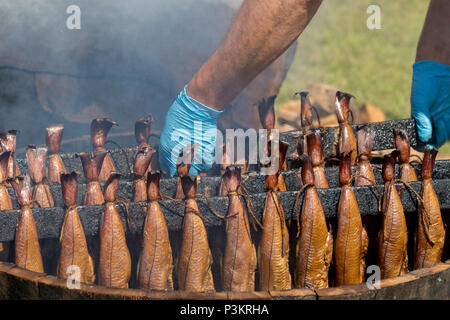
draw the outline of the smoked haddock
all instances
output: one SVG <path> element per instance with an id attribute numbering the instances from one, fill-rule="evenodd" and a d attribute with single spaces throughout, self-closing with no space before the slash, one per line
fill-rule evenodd
<path id="1" fill-rule="evenodd" d="M 357 143 L 352 129 L 349 123 L 349 115 L 351 112 L 349 105 L 350 104 L 350 100 L 353 96 L 351 94 L 338 91 L 336 94 L 335 102 L 337 119 L 339 124 L 340 132 L 339 130 L 339 135 L 338 154 L 351 153 L 351 164 L 354 165 L 356 164 L 357 152 Z"/>
<path id="2" fill-rule="evenodd" d="M 258 260 L 260 279 L 260 290 L 266 291 L 271 290 L 289 290 L 292 286 L 291 276 L 289 272 L 289 233 L 286 223 L 285 214 L 278 195 L 278 178 L 279 172 L 265 177 L 266 181 L 267 194 L 263 213 L 262 222 L 263 228 L 260 243 L 258 249 Z"/>
<path id="3" fill-rule="evenodd" d="M 53 198 L 48 185 L 44 183 L 45 173 L 45 167 L 47 155 L 47 146 L 37 146 L 31 145 L 26 148 L 26 155 L 29 171 L 31 178 L 35 184 L 33 191 L 33 207 L 53 207 L 54 203 Z"/>
<path id="4" fill-rule="evenodd" d="M 18 182 L 14 179 L 9 180 L 15 192 L 21 208 L 21 214 L 15 235 L 15 264 L 22 268 L 37 272 L 43 273 L 44 271 L 42 256 L 41 254 L 37 229 L 31 208 L 32 201 L 31 192 L 31 182 L 30 178 L 27 174 L 24 178 L 17 178 Z"/>
<path id="5" fill-rule="evenodd" d="M 339 171 L 339 178 L 341 186 L 341 193 L 338 206 L 337 219 L 337 235 L 334 244 L 335 278 L 336 286 L 362 283 L 365 275 L 365 258 L 368 247 L 368 237 L 362 223 L 359 206 L 351 185 L 351 177 L 350 154 L 341 155 Z"/>
<path id="6" fill-rule="evenodd" d="M 223 290 L 228 291 L 245 292 L 254 291 L 255 281 L 255 271 L 257 264 L 256 250 L 251 235 L 247 212 L 238 191 L 241 183 L 241 170 L 239 167 L 231 166 L 226 169 L 222 179 L 229 201 L 229 205 L 226 217 L 226 242 L 223 263 Z"/>
<path id="7" fill-rule="evenodd" d="M 131 256 L 126 242 L 125 231 L 116 204 L 116 195 L 120 178 L 120 174 L 115 172 L 111 172 L 110 176 L 106 182 L 104 189 L 104 198 L 106 202 L 100 229 L 100 249 L 98 271 L 98 276 L 99 284 L 105 286 L 110 287 L 127 288 L 131 273 Z"/>
<path id="8" fill-rule="evenodd" d="M 314 174 L 312 164 L 310 158 L 306 155 L 301 155 L 302 167 L 302 180 L 304 184 L 305 193 L 302 206 L 300 222 L 301 228 L 300 237 L 297 244 L 296 254 L 295 275 L 295 287 L 316 289 L 328 287 L 328 272 L 332 257 L 333 247 L 333 241 L 332 232 L 328 230 L 323 208 L 314 183 Z"/>
<path id="9" fill-rule="evenodd" d="M 133 202 L 139 202 L 147 200 L 147 187 L 145 177 L 146 173 L 155 151 L 149 147 L 144 146 L 139 148 L 138 152 L 136 154 L 133 169 Z"/>
<path id="10" fill-rule="evenodd" d="M 401 200 L 396 188 L 394 179 L 395 171 L 395 159 L 392 154 L 384 155 L 382 171 L 382 176 L 385 183 L 385 190 L 383 199 L 382 214 L 382 225 L 378 235 L 378 261 L 381 273 L 381 280 L 398 276 L 407 272 L 408 259 L 407 250 L 407 244 L 408 238 L 406 221 Z"/>
<path id="11" fill-rule="evenodd" d="M 396 148 L 397 152 L 396 154 L 400 163 L 400 179 L 406 182 L 414 181 L 418 181 L 418 178 L 415 169 L 411 166 L 410 161 L 410 145 L 408 137 L 405 131 L 401 129 L 394 129 L 393 131 Z"/>
<path id="12" fill-rule="evenodd" d="M 180 177 L 184 195 L 186 196 L 185 211 L 182 227 L 182 238 L 181 247 L 178 259 L 177 269 L 178 285 L 179 290 L 197 292 L 214 291 L 214 285 L 211 268 L 212 262 L 212 256 L 208 242 L 206 229 L 195 198 L 197 186 L 197 180 L 195 176 L 184 175 Z"/>
<path id="13" fill-rule="evenodd" d="M 435 160 L 438 150 L 434 148 L 426 147 L 423 158 L 422 167 L 422 195 L 423 201 L 419 208 L 418 213 L 419 217 L 418 226 L 415 243 L 415 254 L 414 269 L 428 267 L 440 262 L 445 240 L 445 231 L 440 208 L 439 200 L 433 187 L 431 178 Z"/>
<path id="14" fill-rule="evenodd" d="M 57 276 L 61 278 L 66 279 L 73 273 L 72 266 L 77 266 L 79 269 L 80 282 L 90 283 L 94 283 L 95 279 L 94 268 L 94 263 L 92 258 L 89 253 L 86 239 L 82 223 L 76 206 L 77 192 L 77 174 L 73 172 L 69 174 L 62 173 L 60 177 L 64 206 L 66 207 L 63 225 L 62 225 L 59 243 L 60 243 L 60 254 L 57 269 Z"/>
<path id="15" fill-rule="evenodd" d="M 307 149 L 307 153 L 310 158 L 313 167 L 314 177 L 314 183 L 317 188 L 329 188 L 328 181 L 325 174 L 324 165 L 325 165 L 323 155 L 322 143 L 320 133 L 317 129 L 316 131 L 310 133 L 306 135 Z"/>
<path id="16" fill-rule="evenodd" d="M 0 133 L 0 142 L 3 152 L 10 151 L 10 156 L 8 161 L 7 172 L 7 179 L 13 179 L 19 176 L 20 172 L 16 159 L 16 137 L 19 130 L 8 130 L 10 131 Z"/>
<path id="17" fill-rule="evenodd" d="M 105 202 L 98 177 L 105 157 L 107 154 L 107 152 L 98 153 L 91 159 L 87 153 L 82 152 L 75 155 L 80 158 L 82 164 L 85 177 L 88 181 L 84 198 L 84 205 L 101 205 Z"/>
<path id="18" fill-rule="evenodd" d="M 59 152 L 64 126 L 61 124 L 57 125 L 51 125 L 46 128 L 46 145 L 48 149 L 48 161 L 47 180 L 50 185 L 55 184 L 60 184 L 60 173 L 67 173 L 66 169 L 59 153 Z"/>
<path id="19" fill-rule="evenodd" d="M 143 232 L 142 245 L 142 249 L 137 268 L 137 277 L 139 284 L 139 288 L 147 290 L 173 290 L 173 263 L 172 252 L 167 225 L 164 215 L 158 202 L 160 195 L 159 183 L 161 173 L 158 171 L 148 173 L 147 180 L 148 204 Z"/>
<path id="20" fill-rule="evenodd" d="M 358 129 L 357 134 L 358 159 L 357 168 L 357 174 L 355 178 L 355 186 L 360 186 L 371 185 L 376 184 L 376 180 L 370 162 L 370 156 L 373 146 L 374 132 L 371 128 L 365 125 Z"/>
<path id="21" fill-rule="evenodd" d="M 107 136 L 109 131 L 113 125 L 118 126 L 118 123 L 107 118 L 97 118 L 92 120 L 90 129 L 91 141 L 95 152 L 98 153 L 106 152 L 107 153 L 103 162 L 101 166 L 100 172 L 98 176 L 99 181 L 106 181 L 109 177 L 111 172 L 115 170 L 115 166 L 113 160 L 111 156 L 107 151 L 105 145 Z"/>

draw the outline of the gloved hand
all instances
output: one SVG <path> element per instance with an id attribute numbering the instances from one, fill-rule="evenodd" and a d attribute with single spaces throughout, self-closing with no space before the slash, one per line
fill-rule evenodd
<path id="1" fill-rule="evenodd" d="M 187 95 L 185 86 L 167 113 L 162 134 L 161 132 L 159 151 L 159 161 L 162 170 L 167 172 L 170 176 L 174 176 L 176 172 L 176 162 L 183 147 L 190 143 L 196 143 L 198 148 L 192 165 L 189 174 L 197 175 L 200 172 L 205 171 L 211 167 L 214 159 L 215 142 L 217 131 L 217 119 L 223 111 L 216 111 L 206 106 Z"/>
<path id="2" fill-rule="evenodd" d="M 411 115 L 416 120 L 418 137 L 422 142 L 437 148 L 450 139 L 450 66 L 429 60 L 424 60 L 413 64 L 413 77 L 411 93 Z"/>

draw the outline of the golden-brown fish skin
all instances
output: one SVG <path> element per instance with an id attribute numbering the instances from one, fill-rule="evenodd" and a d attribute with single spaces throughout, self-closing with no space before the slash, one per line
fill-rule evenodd
<path id="1" fill-rule="evenodd" d="M 51 125 L 46 128 L 46 145 L 48 149 L 49 156 L 48 161 L 47 180 L 50 185 L 55 184 L 60 184 L 60 173 L 67 173 L 66 169 L 62 160 L 58 152 L 60 147 L 64 126 L 61 124 L 57 125 Z"/>
<path id="2" fill-rule="evenodd" d="M 373 146 L 373 141 L 375 133 L 370 127 L 366 125 L 362 125 L 357 132 L 358 163 L 357 168 L 357 174 L 355 178 L 355 186 L 362 186 L 376 184 L 376 180 L 370 163 L 370 156 Z"/>
<path id="3" fill-rule="evenodd" d="M 355 136 L 351 127 L 349 123 L 349 116 L 350 110 L 349 106 L 350 100 L 353 96 L 351 94 L 338 91 L 336 94 L 335 104 L 336 106 L 336 113 L 339 124 L 340 129 L 339 138 L 339 154 L 347 153 L 351 153 L 351 164 L 354 165 L 356 164 L 357 152 L 357 144 Z"/>
<path id="4" fill-rule="evenodd" d="M 237 191 L 241 180 L 241 169 L 238 167 L 228 167 L 225 172 L 222 178 L 228 194 L 229 200 L 229 204 L 226 222 L 226 242 L 223 263 L 223 270 L 222 274 L 223 280 L 223 291 L 243 292 L 254 291 L 255 270 L 257 263 L 256 251 L 251 236 L 250 228 L 248 220 L 247 211 Z"/>
<path id="5" fill-rule="evenodd" d="M 378 260 L 381 273 L 381 279 L 385 279 L 395 277 L 407 272 L 408 259 L 407 250 L 407 243 L 408 239 L 406 221 L 400 197 L 393 180 L 394 174 L 395 158 L 391 155 L 385 155 L 383 163 L 382 175 L 385 182 L 385 191 L 383 199 L 382 216 L 382 225 L 378 237 Z"/>
<path id="6" fill-rule="evenodd" d="M 351 284 L 358 284 L 362 282 L 365 272 L 365 253 L 368 242 L 367 235 L 363 227 L 359 206 L 352 187 L 350 186 L 351 180 L 351 175 L 350 158 L 349 154 L 341 155 L 339 174 L 341 186 L 341 193 L 338 206 L 337 219 L 338 224 L 337 229 L 337 235 L 334 243 L 335 275 L 335 281 L 337 286 Z"/>
<path id="7" fill-rule="evenodd" d="M 259 259 L 258 258 L 260 277 L 260 290 L 266 291 L 275 290 L 288 290 L 292 288 L 292 283 L 291 276 L 289 272 L 289 235 L 285 220 L 285 214 L 278 196 L 277 192 L 273 190 L 268 190 L 262 219 L 263 229 L 258 251 Z"/>
<path id="8" fill-rule="evenodd" d="M 0 210 L 12 210 L 13 208 L 12 201 L 6 187 L 7 173 L 8 164 L 10 157 L 11 152 L 7 151 L 4 151 L 0 156 Z"/>
<path id="9" fill-rule="evenodd" d="M 160 172 L 150 172 L 148 175 L 148 203 L 147 214 L 144 226 L 142 244 L 142 249 L 137 268 L 138 276 L 139 288 L 147 290 L 173 290 L 173 262 L 172 251 L 166 221 L 158 202 L 159 196 L 159 186 Z"/>
<path id="10" fill-rule="evenodd" d="M 28 270 L 43 273 L 44 271 L 43 263 L 41 254 L 36 225 L 30 207 L 23 207 L 21 210 L 21 215 L 18 226 L 16 230 L 15 241 L 15 264 L 18 266 Z"/>
<path id="11" fill-rule="evenodd" d="M 82 223 L 76 207 L 77 191 L 77 174 L 73 172 L 69 174 L 61 174 L 60 178 L 62 189 L 63 200 L 66 207 L 65 215 L 59 241 L 60 245 L 60 255 L 57 268 L 57 276 L 66 280 L 71 274 L 70 266 L 75 266 L 79 268 L 80 272 L 80 281 L 87 283 L 94 283 L 95 279 L 94 266 L 93 260 L 89 253 L 86 239 Z"/>
<path id="12" fill-rule="evenodd" d="M 48 161 L 48 166 L 47 179 L 50 185 L 51 184 L 60 184 L 59 173 L 67 173 L 67 171 L 62 160 L 60 155 L 58 154 L 49 154 Z"/>
<path id="13" fill-rule="evenodd" d="M 1 184 L 3 185 L 0 185 L 0 210 L 12 210 L 13 208 L 12 201 L 10 196 L 5 185 Z"/>
<path id="14" fill-rule="evenodd" d="M 75 155 L 79 157 L 82 163 L 84 174 L 88 182 L 88 183 L 84 197 L 84 205 L 99 205 L 104 204 L 105 200 L 103 195 L 98 177 L 104 160 L 108 152 L 102 152 L 98 153 L 91 159 L 87 153 L 82 152 Z"/>
<path id="15" fill-rule="evenodd" d="M 408 163 L 401 163 L 400 166 L 400 179 L 406 182 L 417 181 L 418 181 L 418 178 L 415 169 Z"/>
<path id="16" fill-rule="evenodd" d="M 133 173 L 134 177 L 133 182 L 133 197 L 132 201 L 136 202 L 147 201 L 147 187 L 145 177 L 147 171 L 153 155 L 156 151 L 147 147 L 143 147 L 138 150 L 135 159 L 133 169 Z"/>
<path id="17" fill-rule="evenodd" d="M 115 201 L 116 194 L 119 182 L 120 174 L 112 171 L 105 185 L 104 196 L 106 203 L 100 230 L 100 254 L 98 272 L 99 284 L 105 286 L 110 287 L 127 288 L 131 273 L 131 258 L 129 250 L 127 246 L 124 227 L 116 206 Z"/>
<path id="18" fill-rule="evenodd" d="M 281 141 L 278 142 L 279 146 L 279 154 L 278 152 L 279 158 L 279 167 L 278 171 L 280 172 L 282 170 L 286 170 L 286 157 L 289 145 L 288 143 Z M 283 174 L 279 174 L 278 177 L 278 184 L 277 184 L 279 192 L 283 192 L 287 191 L 287 188 L 285 182 Z"/>
<path id="19" fill-rule="evenodd" d="M 151 133 L 151 124 L 154 120 L 152 116 L 150 115 L 148 116 L 140 119 L 136 121 L 135 126 L 135 135 L 136 141 L 140 149 L 141 148 L 146 147 L 150 147 L 148 141 L 150 137 Z"/>
<path id="20" fill-rule="evenodd" d="M 328 180 L 327 180 L 324 169 L 324 162 L 322 144 L 320 133 L 317 129 L 316 131 L 310 133 L 306 135 L 307 153 L 311 160 L 313 166 L 314 176 L 314 181 L 316 188 L 329 188 Z"/>
<path id="21" fill-rule="evenodd" d="M 31 209 L 30 205 L 32 201 L 31 194 L 31 182 L 30 178 L 27 174 L 24 178 L 19 178 L 17 182 L 11 178 L 10 182 L 17 196 L 21 209 L 21 216 L 16 230 L 15 239 L 15 264 L 22 268 L 37 272 L 44 272 L 42 257 L 40 249 L 38 234 L 36 226 Z"/>
<path id="22" fill-rule="evenodd" d="M 98 181 L 92 181 L 90 182 L 89 182 L 86 188 L 86 192 L 84 200 L 84 204 L 87 205 L 101 205 L 105 203 L 100 184 Z"/>
<path id="23" fill-rule="evenodd" d="M 29 145 L 26 149 L 26 156 L 29 170 L 31 178 L 36 185 L 33 190 L 33 201 L 34 199 L 33 207 L 53 207 L 54 203 L 53 198 L 48 185 L 44 183 L 45 173 L 45 167 L 47 155 L 47 146 L 39 146 Z"/>
<path id="24" fill-rule="evenodd" d="M 335 241 L 334 252 L 336 276 L 336 286 L 351 284 L 360 284 L 364 278 L 365 270 L 360 264 L 365 264 L 365 258 L 363 242 L 368 240 L 363 238 L 368 237 L 362 225 L 359 207 L 355 195 L 351 186 L 346 185 L 341 188 L 341 194 L 338 207 L 338 218 L 337 235 Z"/>
<path id="25" fill-rule="evenodd" d="M 357 170 L 357 174 L 355 178 L 355 186 L 363 186 L 376 184 L 376 179 L 369 161 L 362 161 L 360 160 L 358 164 Z"/>
<path id="26" fill-rule="evenodd" d="M 147 290 L 173 290 L 173 282 L 172 277 L 173 263 L 172 252 L 170 244 L 166 222 L 157 200 L 149 201 L 146 219 L 143 232 L 143 246 L 138 265 L 138 274 L 139 288 Z"/>
<path id="27" fill-rule="evenodd" d="M 295 288 L 314 288 L 316 289 L 328 287 L 328 271 L 331 261 L 333 246 L 333 240 L 331 232 L 328 231 L 322 206 L 315 188 L 311 187 L 305 191 L 304 201 L 301 216 L 301 221 L 302 231 L 297 245 L 297 249 L 295 273 Z"/>
<path id="28" fill-rule="evenodd" d="M 415 252 L 414 269 L 428 267 L 440 262 L 445 240 L 445 230 L 441 214 L 439 200 L 432 185 L 431 179 L 435 158 L 437 153 L 437 149 L 425 147 L 424 159 L 422 165 L 422 193 L 423 203 L 419 207 L 419 213 L 418 229 L 416 234 L 415 247 Z"/>
<path id="29" fill-rule="evenodd" d="M 131 257 L 127 245 L 123 225 L 115 204 L 111 202 L 107 202 L 105 205 L 105 209 L 103 217 L 103 222 L 100 231 L 100 254 L 98 270 L 98 278 L 99 284 L 108 287 L 127 288 L 131 273 Z"/>
<path id="30" fill-rule="evenodd" d="M 95 152 L 107 152 L 107 149 L 105 147 L 106 138 L 109 131 L 113 125 L 118 125 L 118 123 L 107 118 L 97 118 L 92 120 L 90 129 L 91 139 L 92 144 Z M 115 171 L 115 166 L 111 154 L 107 153 L 101 167 L 98 177 L 99 181 L 106 181 L 109 177 L 111 172 Z"/>
<path id="31" fill-rule="evenodd" d="M 16 159 L 16 135 L 19 130 L 8 130 L 10 131 L 0 133 L 0 143 L 3 151 L 10 151 L 10 156 L 8 160 L 7 172 L 6 179 L 12 179 L 20 175 L 20 171 Z"/>
<path id="32" fill-rule="evenodd" d="M 312 165 L 310 159 L 307 155 L 301 155 L 302 165 L 302 179 L 305 185 L 310 185 L 305 192 L 301 214 L 301 229 L 300 238 L 297 244 L 296 261 L 294 279 L 296 288 L 312 288 L 316 289 L 328 287 L 328 272 L 332 257 L 333 245 L 333 240 L 332 233 L 328 231 L 327 225 L 322 205 L 314 185 L 314 177 Z"/>
<path id="33" fill-rule="evenodd" d="M 396 147 L 396 155 L 400 163 L 400 179 L 406 182 L 414 181 L 418 181 L 418 178 L 415 169 L 411 166 L 409 162 L 410 158 L 410 145 L 409 140 L 407 134 L 403 129 L 398 129 L 393 129 L 394 139 Z"/>
<path id="34" fill-rule="evenodd" d="M 196 187 L 196 178 L 186 175 L 181 177 L 181 182 L 186 199 L 185 205 L 186 205 L 182 228 L 182 240 L 181 247 L 178 259 L 177 269 L 178 283 L 179 290 L 195 292 L 214 291 L 214 285 L 211 268 L 212 262 L 212 255 L 209 246 L 206 229 L 202 220 L 198 214 L 199 210 L 195 199 Z"/>
<path id="35" fill-rule="evenodd" d="M 57 276 L 66 280 L 71 274 L 67 272 L 70 266 L 76 266 L 80 268 L 80 282 L 90 283 L 94 283 L 95 279 L 94 263 L 89 253 L 83 226 L 76 207 L 67 209 L 61 230 L 60 241 L 60 256 L 57 269 Z"/>
<path id="36" fill-rule="evenodd" d="M 49 186 L 45 184 L 42 183 L 40 184 L 35 185 L 33 192 L 33 198 L 35 201 L 34 205 L 33 203 L 33 208 L 36 208 L 41 207 L 39 208 L 53 207 L 54 205 L 53 197 L 52 197 Z"/>

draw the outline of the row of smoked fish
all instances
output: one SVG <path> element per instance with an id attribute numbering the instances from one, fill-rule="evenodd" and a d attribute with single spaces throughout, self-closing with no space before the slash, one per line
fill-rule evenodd
<path id="1" fill-rule="evenodd" d="M 266 176 L 267 195 L 262 220 L 257 221 L 261 235 L 257 250 L 250 227 L 249 216 L 252 212 L 251 202 L 246 194 L 239 167 L 224 163 L 219 195 L 228 197 L 228 211 L 225 217 L 225 235 L 216 235 L 225 242 L 220 275 L 224 291 L 255 291 L 255 274 L 259 275 L 259 290 L 287 290 L 293 288 L 327 288 L 331 276 L 335 285 L 355 284 L 364 281 L 365 263 L 369 240 L 363 226 L 357 200 L 352 188 L 352 179 L 358 185 L 376 184 L 369 160 L 374 134 L 364 125 L 358 132 L 356 140 L 349 124 L 349 94 L 338 92 L 336 96 L 336 110 L 340 126 L 339 147 L 339 179 L 342 187 L 337 216 L 337 230 L 335 238 L 327 223 L 316 188 L 327 188 L 320 134 L 312 124 L 312 108 L 306 93 L 301 94 L 301 118 L 303 134 L 298 144 L 298 151 L 302 166 L 298 173 L 303 185 L 297 196 L 304 193 L 298 218 L 298 231 L 290 227 L 277 192 L 287 190 L 281 172 L 285 165 L 287 145 L 280 141 L 278 173 Z M 202 214 L 197 205 L 197 178 L 189 175 L 189 165 L 181 162 L 178 166 L 177 199 L 183 199 L 184 212 L 181 246 L 174 263 L 166 220 L 158 202 L 162 197 L 159 190 L 160 172 L 150 169 L 154 151 L 148 143 L 151 119 L 141 119 L 136 125 L 136 137 L 140 148 L 135 157 L 133 201 L 147 201 L 147 212 L 141 238 L 141 252 L 136 272 L 139 288 L 150 290 L 173 290 L 175 277 L 178 290 L 195 291 L 214 291 L 212 268 L 213 259 Z M 124 227 L 117 208 L 120 201 L 116 197 L 120 176 L 114 169 L 114 163 L 104 148 L 106 135 L 113 122 L 107 119 L 94 119 L 91 126 L 91 136 L 95 149 L 94 158 L 85 153 L 79 154 L 88 183 L 84 200 L 85 205 L 105 204 L 100 229 L 100 252 L 97 273 L 89 251 L 76 204 L 77 183 L 75 173 L 67 173 L 61 166 L 54 182 L 61 184 L 66 213 L 60 236 L 60 253 L 57 271 L 57 277 L 68 278 L 67 267 L 75 265 L 80 268 L 81 282 L 96 283 L 106 286 L 127 288 L 132 270 L 130 252 L 127 246 Z M 403 131 L 397 129 L 394 133 L 397 149 L 383 159 L 382 175 L 385 186 L 382 207 L 382 224 L 378 237 L 378 260 L 382 279 L 398 276 L 408 271 L 407 230 L 403 209 L 395 183 L 418 180 L 409 162 L 409 143 Z M 24 268 L 39 272 L 44 272 L 36 227 L 30 208 L 52 206 L 51 195 L 44 177 L 46 150 L 51 150 L 49 157 L 49 171 L 52 163 L 50 156 L 58 153 L 58 148 L 50 148 L 49 140 L 60 146 L 62 128 L 47 130 L 47 147 L 27 147 L 27 159 L 31 177 L 35 185 L 32 193 L 29 179 L 16 178 L 5 181 L 13 186 L 22 209 L 15 239 L 15 263 Z M 440 262 L 445 235 L 438 199 L 431 183 L 431 175 L 437 150 L 426 148 L 422 163 L 422 190 L 418 210 L 418 230 L 409 230 L 416 233 L 414 268 L 421 268 Z M 273 105 L 262 102 L 259 109 L 261 121 L 266 129 L 271 130 L 274 126 Z M 292 276 L 289 269 L 290 250 L 295 250 L 295 268 Z M 401 180 L 394 179 L 395 162 L 400 162 Z M 7 169 L 11 153 L 4 152 L 6 161 L 0 161 L 0 166 Z M 102 171 L 106 180 L 103 190 L 100 184 Z M 334 263 L 334 275 L 329 275 L 329 266 Z M 353 163 L 358 168 L 355 174 L 351 171 Z M 295 237 L 295 247 L 289 242 Z"/>

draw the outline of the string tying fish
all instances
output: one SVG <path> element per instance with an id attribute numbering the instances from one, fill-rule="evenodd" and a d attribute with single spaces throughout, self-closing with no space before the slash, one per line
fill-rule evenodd
<path id="1" fill-rule="evenodd" d="M 294 207 L 296 215 L 297 223 L 297 232 L 296 237 L 298 238 L 300 234 L 300 217 L 297 206 L 299 197 L 307 188 L 314 187 L 314 184 L 305 184 L 307 185 L 303 185 L 301 189 L 298 191 L 295 202 Z"/>

